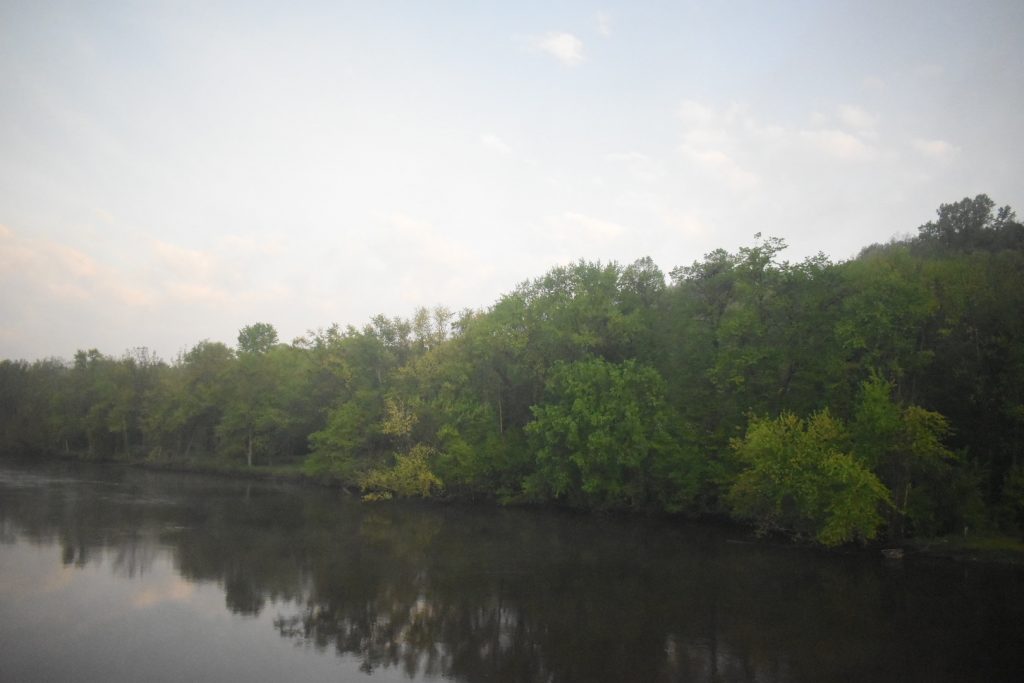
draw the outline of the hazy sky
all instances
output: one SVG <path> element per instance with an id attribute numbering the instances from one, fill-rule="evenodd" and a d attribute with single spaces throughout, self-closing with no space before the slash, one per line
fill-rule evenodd
<path id="1" fill-rule="evenodd" d="M 284 341 L 332 322 L 361 325 L 374 313 L 409 316 L 417 305 L 485 308 L 517 283 L 575 259 L 630 261 L 649 254 L 666 272 L 720 246 L 734 251 L 760 233 L 786 238 L 793 261 L 819 251 L 844 260 L 869 243 L 914 231 L 943 203 L 984 192 L 1024 213 L 1024 1 L 1003 2 L 422 2 L 66 2 L 0 0 L 0 357 L 29 359 L 94 347 L 113 355 L 146 345 L 168 360 L 203 338 L 234 344 L 239 327 L 258 320 L 273 323 Z"/>

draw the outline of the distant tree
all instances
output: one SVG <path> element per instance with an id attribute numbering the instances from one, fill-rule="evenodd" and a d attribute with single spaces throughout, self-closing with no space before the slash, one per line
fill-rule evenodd
<path id="1" fill-rule="evenodd" d="M 278 335 L 274 326 L 268 323 L 259 322 L 243 327 L 240 331 L 238 337 L 238 353 L 265 353 L 278 343 Z"/>
<path id="2" fill-rule="evenodd" d="M 181 355 L 174 366 L 164 373 L 147 398 L 146 427 L 154 449 L 152 456 L 167 453 L 190 457 L 195 451 L 207 457 L 215 450 L 215 431 L 222 417 L 229 390 L 228 376 L 235 361 L 235 353 L 223 343 L 204 340 L 195 345 L 190 351 Z"/>
<path id="3" fill-rule="evenodd" d="M 973 198 L 965 198 L 957 202 L 939 205 L 938 218 L 919 227 L 919 235 L 922 240 L 936 243 L 948 249 L 972 250 L 982 248 L 1020 247 L 1021 227 L 1017 222 L 1015 213 L 1008 205 L 997 209 L 995 202 L 985 194 L 980 194 Z"/>

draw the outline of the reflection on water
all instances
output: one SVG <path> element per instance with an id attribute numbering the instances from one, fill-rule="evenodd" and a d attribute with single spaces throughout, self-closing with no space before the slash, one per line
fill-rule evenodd
<path id="1" fill-rule="evenodd" d="M 1014 680 L 1024 661 L 1024 577 L 1019 569 L 922 561 L 888 565 L 880 560 L 737 542 L 719 528 L 657 525 L 538 512 L 421 505 L 362 505 L 341 493 L 191 476 L 66 465 L 29 469 L 6 464 L 0 475 L 0 678 L 42 680 L 73 671 L 72 678 L 143 679 L 345 680 L 350 676 L 387 680 L 447 678 L 469 681 L 781 681 Z"/>

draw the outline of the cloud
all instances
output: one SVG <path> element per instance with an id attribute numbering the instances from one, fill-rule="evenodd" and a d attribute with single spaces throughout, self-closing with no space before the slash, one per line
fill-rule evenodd
<path id="1" fill-rule="evenodd" d="M 760 182 L 758 175 L 744 168 L 728 154 L 720 149 L 708 148 L 702 149 L 684 145 L 682 151 L 687 159 L 723 180 L 732 188 L 738 190 L 754 189 Z"/>
<path id="2" fill-rule="evenodd" d="M 583 42 L 571 33 L 563 32 L 550 32 L 534 38 L 529 42 L 534 49 L 546 53 L 559 61 L 565 66 L 574 67 L 584 63 Z"/>
<path id="3" fill-rule="evenodd" d="M 761 182 L 758 176 L 737 159 L 743 152 L 743 139 L 757 133 L 758 128 L 739 106 L 735 105 L 719 111 L 708 105 L 692 100 L 685 100 L 678 108 L 677 115 L 683 125 L 682 140 L 679 149 L 682 156 L 702 174 L 724 182 L 731 190 L 751 190 Z"/>
<path id="4" fill-rule="evenodd" d="M 622 153 L 610 153 L 606 155 L 606 160 L 614 162 L 629 162 L 627 163 L 638 162 L 645 163 L 650 161 L 650 157 L 644 154 L 637 152 L 624 152 Z"/>
<path id="5" fill-rule="evenodd" d="M 679 106 L 677 110 L 677 115 L 686 126 L 706 126 L 713 122 L 716 118 L 716 112 L 714 108 L 703 103 L 693 100 L 684 100 Z"/>
<path id="6" fill-rule="evenodd" d="M 875 156 L 874 150 L 859 138 L 847 132 L 833 129 L 819 129 L 817 130 L 803 130 L 799 132 L 799 137 L 808 143 L 819 152 L 836 159 L 846 162 L 860 162 L 872 160 Z"/>
<path id="7" fill-rule="evenodd" d="M 670 217 L 670 224 L 674 226 L 679 232 L 688 237 L 704 236 L 710 233 L 711 231 L 708 225 L 696 215 L 691 213 L 684 213 L 679 215 L 674 215 Z"/>
<path id="8" fill-rule="evenodd" d="M 567 211 L 558 215 L 547 217 L 544 221 L 548 234 L 558 240 L 579 243 L 607 243 L 623 235 L 626 231 L 624 227 L 613 222 L 572 211 Z"/>
<path id="9" fill-rule="evenodd" d="M 160 261 L 175 271 L 186 273 L 191 276 L 205 276 L 213 270 L 215 265 L 215 259 L 213 255 L 207 252 L 183 248 L 160 240 L 155 240 L 153 244 L 153 250 Z"/>
<path id="10" fill-rule="evenodd" d="M 458 306 L 473 283 L 486 282 L 495 271 L 491 262 L 475 253 L 464 241 L 456 239 L 429 221 L 400 212 L 379 213 L 374 216 L 379 227 L 372 243 L 367 245 L 366 265 L 370 271 L 387 275 L 390 282 L 387 298 L 398 300 L 407 305 L 432 305 L 441 301 L 448 305 Z"/>
<path id="11" fill-rule="evenodd" d="M 859 106 L 846 104 L 839 107 L 838 113 L 840 122 L 847 127 L 859 131 L 872 131 L 878 123 L 878 117 L 871 114 Z"/>
<path id="12" fill-rule="evenodd" d="M 251 236 L 228 234 L 221 239 L 221 244 L 231 250 L 237 250 L 257 253 L 269 256 L 273 256 L 281 254 L 284 250 L 284 241 L 281 237 L 277 236 L 259 239 Z"/>
<path id="13" fill-rule="evenodd" d="M 600 35 L 607 37 L 611 35 L 612 31 L 612 19 L 610 13 L 606 11 L 599 11 L 596 15 L 597 30 Z"/>
<path id="14" fill-rule="evenodd" d="M 192 304 L 203 304 L 211 306 L 225 305 L 232 302 L 232 297 L 225 291 L 205 283 L 183 282 L 172 282 L 165 285 L 164 291 L 171 299 Z"/>
<path id="15" fill-rule="evenodd" d="M 605 156 L 606 161 L 625 167 L 632 180 L 647 184 L 654 183 L 663 177 L 665 172 L 662 164 L 644 154 L 637 152 L 610 153 Z"/>
<path id="16" fill-rule="evenodd" d="M 511 155 L 513 150 L 507 143 L 497 136 L 491 133 L 481 134 L 479 139 L 482 146 L 490 150 L 505 156 Z"/>
<path id="17" fill-rule="evenodd" d="M 151 294 L 143 287 L 129 283 L 120 269 L 100 263 L 89 254 L 72 246 L 49 240 L 37 240 L 21 237 L 5 226 L 0 233 L 0 271 L 4 276 L 3 281 L 11 288 L 21 292 L 23 297 L 40 296 L 47 300 L 80 302 L 109 300 L 125 305 L 136 306 L 151 303 Z"/>
<path id="18" fill-rule="evenodd" d="M 948 142 L 938 139 L 931 140 L 927 139 L 915 139 L 911 141 L 912 147 L 922 155 L 934 160 L 946 160 L 956 155 L 960 150 L 960 148 Z"/>

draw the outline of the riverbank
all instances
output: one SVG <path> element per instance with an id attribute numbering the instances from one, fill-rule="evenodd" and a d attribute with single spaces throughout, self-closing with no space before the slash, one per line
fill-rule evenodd
<path id="1" fill-rule="evenodd" d="M 916 539 L 909 539 L 906 544 L 909 551 L 920 555 L 969 562 L 991 562 L 1024 565 L 1024 542 L 1020 538 L 994 532 L 984 531 L 965 535 L 953 534 L 934 538 Z"/>
<path id="2" fill-rule="evenodd" d="M 225 478 L 288 483 L 341 490 L 356 497 L 362 495 L 358 488 L 334 478 L 309 474 L 300 462 L 278 465 L 249 465 L 208 459 L 134 459 L 116 458 L 94 459 L 75 453 L 52 453 L 40 457 L 60 461 L 117 465 L 137 469 L 206 475 Z M 927 557 L 964 562 L 976 562 L 1024 565 L 1024 541 L 1017 537 L 986 530 L 954 534 L 937 537 L 905 539 L 899 543 L 873 542 L 865 546 L 850 545 L 837 548 L 827 548 L 811 544 L 813 548 L 827 553 L 880 554 L 886 549 L 898 549 L 906 557 Z M 699 521 L 718 526 L 725 525 L 744 530 L 751 537 L 734 542 L 798 547 L 804 545 L 785 538 L 761 538 L 753 536 L 753 531 L 731 519 L 718 517 Z M 448 503 L 456 501 L 479 505 L 482 501 L 446 498 L 429 500 L 435 503 Z M 591 514 L 610 514 L 615 517 L 636 515 L 628 512 L 591 511 Z M 3 453 L 0 457 L 18 460 L 37 460 L 39 456 L 30 458 Z M 514 507 L 536 507 L 513 502 Z M 674 515 L 663 515 L 664 519 L 670 523 Z M 492 499 L 486 505 L 502 505 Z M 562 508 L 548 505 L 539 507 Z"/>

